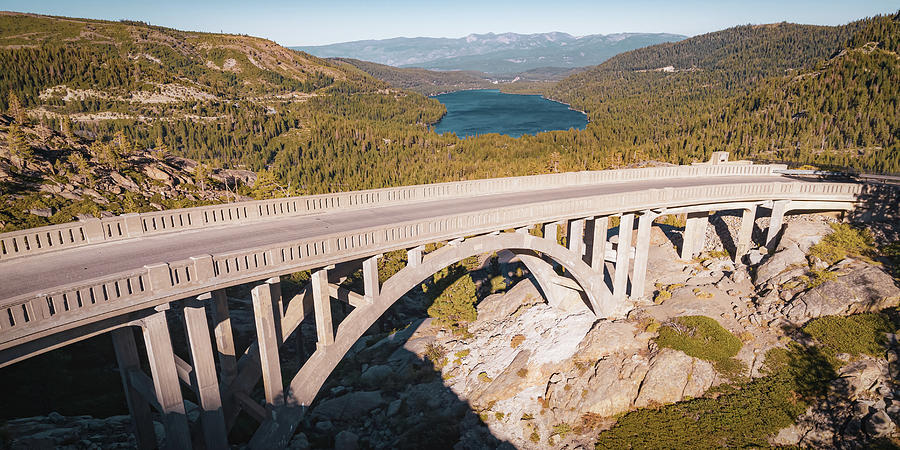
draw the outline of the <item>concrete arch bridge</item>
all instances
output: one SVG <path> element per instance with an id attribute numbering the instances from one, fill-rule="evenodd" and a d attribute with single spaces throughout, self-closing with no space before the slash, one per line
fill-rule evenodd
<path id="1" fill-rule="evenodd" d="M 355 342 L 396 300 L 439 270 L 469 256 L 502 250 L 514 251 L 533 274 L 551 305 L 568 290 L 578 290 L 597 318 L 613 318 L 627 312 L 628 298 L 644 297 L 651 224 L 658 215 L 687 213 L 681 257 L 690 259 L 702 245 L 709 211 L 741 210 L 743 219 L 735 240 L 738 258 L 750 248 L 754 219 L 765 210 L 771 218 L 764 245 L 775 245 L 784 215 L 791 211 L 850 211 L 872 196 L 872 184 L 794 179 L 782 175 L 785 166 L 724 162 L 727 157 L 707 164 L 543 175 L 457 182 L 247 202 L 110 217 L 0 234 L 0 367 L 103 333 L 111 333 L 139 447 L 155 447 L 151 413 L 160 412 L 170 448 L 227 448 L 227 432 L 242 410 L 260 423 L 249 446 L 270 448 L 286 445 L 309 404 L 338 362 Z M 236 353 L 225 288 L 251 283 L 256 341 L 242 354 Z M 279 349 L 307 315 L 315 317 L 317 348 L 291 379 L 283 378 Z M 377 257 L 395 249 L 408 251 L 408 265 L 383 283 L 379 283 Z M 175 354 L 169 329 L 174 301 L 182 307 L 189 360 Z M 310 283 L 301 294 L 289 299 L 281 293 L 279 276 L 311 270 Z M 202 412 L 199 426 L 192 430 L 185 416 L 182 385 L 197 396 Z M 338 285 L 344 275 L 362 269 L 364 289 L 356 293 Z M 337 325 L 331 315 L 331 302 L 349 303 L 353 310 Z M 609 218 L 619 217 L 618 237 L 608 238 Z M 528 234 L 529 227 L 543 226 L 543 238 Z M 139 354 L 135 334 L 141 335 L 147 355 Z M 561 229 L 569 236 L 565 247 L 556 242 Z M 261 378 L 264 396 L 251 396 Z M 428 243 L 448 244 L 426 254 Z M 144 357 L 150 367 L 149 376 L 140 366 Z M 565 277 L 554 270 L 554 265 L 565 267 Z"/>

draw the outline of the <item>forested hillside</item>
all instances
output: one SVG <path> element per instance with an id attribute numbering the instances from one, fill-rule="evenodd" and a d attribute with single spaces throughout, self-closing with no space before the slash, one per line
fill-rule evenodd
<path id="1" fill-rule="evenodd" d="M 784 24 L 738 27 L 674 43 L 655 46 L 620 55 L 603 64 L 562 81 L 550 90 L 549 95 L 587 111 L 593 122 L 606 124 L 603 131 L 616 131 L 613 145 L 667 158 L 706 154 L 710 149 L 726 150 L 744 157 L 846 166 L 867 170 L 900 172 L 900 156 L 897 148 L 900 135 L 900 112 L 897 104 L 900 68 L 896 47 L 900 30 L 897 15 L 872 18 L 838 27 L 825 27 Z"/>
<path id="2" fill-rule="evenodd" d="M 728 150 L 739 156 L 847 166 L 876 171 L 900 172 L 898 92 L 898 16 L 878 17 L 835 28 L 784 24 L 739 27 L 619 55 L 603 64 L 559 82 L 546 93 L 588 113 L 591 121 L 585 130 L 554 131 L 515 139 L 497 134 L 460 139 L 451 134 L 437 135 L 428 128 L 445 113 L 439 102 L 379 80 L 348 64 L 320 59 L 253 37 L 185 32 L 134 22 L 111 22 L 4 13 L 0 17 L 0 107 L 24 133 L 45 127 L 63 136 L 69 133 L 84 141 L 86 151 L 111 142 L 118 132 L 141 151 L 160 147 L 211 166 L 273 173 L 291 193 L 311 193 L 452 180 L 617 167 L 655 160 L 682 164 L 707 159 L 711 151 Z M 13 146 L 0 142 L 0 160 Z M 11 163 L 10 179 L 20 177 Z"/>
<path id="3" fill-rule="evenodd" d="M 349 58 L 334 58 L 334 60 L 351 65 L 367 73 L 376 78 L 402 89 L 408 89 L 426 95 L 433 95 L 450 91 L 469 89 L 491 88 L 493 85 L 484 73 L 468 71 L 434 71 L 418 68 L 402 68 Z"/>

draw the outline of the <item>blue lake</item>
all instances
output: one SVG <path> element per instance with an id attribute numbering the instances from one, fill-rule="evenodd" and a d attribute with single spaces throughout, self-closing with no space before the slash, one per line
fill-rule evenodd
<path id="1" fill-rule="evenodd" d="M 549 100 L 537 95 L 527 95 L 505 94 L 497 90 L 468 90 L 434 96 L 447 108 L 447 113 L 433 128 L 438 133 L 453 132 L 460 137 L 491 133 L 498 133 L 516 137 L 526 134 L 533 135 L 540 132 L 553 130 L 584 129 L 588 121 L 584 113 L 570 109 L 567 105 Z"/>

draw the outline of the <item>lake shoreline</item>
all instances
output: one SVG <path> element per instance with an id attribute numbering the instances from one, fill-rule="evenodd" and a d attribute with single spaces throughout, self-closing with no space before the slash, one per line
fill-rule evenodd
<path id="1" fill-rule="evenodd" d="M 562 101 L 552 99 L 540 94 L 516 94 L 506 93 L 499 89 L 488 89 L 481 88 L 458 90 L 450 93 L 428 96 L 438 100 L 444 105 L 447 111 L 438 121 L 429 126 L 438 134 L 452 132 L 461 138 L 486 134 L 499 134 L 517 138 L 527 135 L 536 135 L 542 132 L 568 130 L 584 130 L 590 122 L 587 114 Z"/>

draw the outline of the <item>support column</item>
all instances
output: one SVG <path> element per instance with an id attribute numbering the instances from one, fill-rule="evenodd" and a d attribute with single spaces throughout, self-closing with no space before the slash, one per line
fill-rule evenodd
<path id="1" fill-rule="evenodd" d="M 419 246 L 408 250 L 407 255 L 408 262 L 406 263 L 411 267 L 417 267 L 422 263 L 424 246 Z"/>
<path id="2" fill-rule="evenodd" d="M 651 211 L 643 211 L 639 219 L 632 280 L 631 297 L 635 298 L 639 298 L 644 296 L 650 242 L 652 222 L 658 216 Z"/>
<path id="3" fill-rule="evenodd" d="M 752 243 L 752 234 L 755 222 L 757 208 L 755 205 L 747 209 L 743 210 L 742 219 L 736 242 L 736 249 L 734 257 L 734 262 L 739 262 L 743 256 L 748 252 Z"/>
<path id="4" fill-rule="evenodd" d="M 221 371 L 221 381 L 223 385 L 227 386 L 231 384 L 237 374 L 236 353 L 226 293 L 224 289 L 212 291 L 211 296 L 212 313 L 218 358 Z"/>
<path id="5" fill-rule="evenodd" d="M 284 405 L 284 399 L 283 384 L 280 363 L 279 347 L 280 341 L 276 329 L 273 302 L 273 287 L 281 288 L 279 283 L 273 283 L 271 279 L 266 282 L 256 286 L 252 290 L 252 299 L 262 375 L 266 401 L 268 408 Z"/>
<path id="6" fill-rule="evenodd" d="M 362 261 L 363 271 L 364 297 L 369 304 L 380 294 L 380 286 L 377 260 L 382 255 L 376 255 Z"/>
<path id="7" fill-rule="evenodd" d="M 702 211 L 687 213 L 685 229 L 683 235 L 683 241 L 681 251 L 681 260 L 689 260 L 702 251 L 704 246 L 709 213 L 708 211 Z"/>
<path id="8" fill-rule="evenodd" d="M 312 272 L 310 281 L 312 290 L 317 333 L 318 339 L 317 346 L 320 348 L 330 345 L 334 342 L 334 336 L 331 310 L 330 293 L 328 285 L 328 280 L 327 269 L 320 269 Z"/>
<path id="9" fill-rule="evenodd" d="M 769 227 L 767 232 L 766 241 L 766 247 L 769 253 L 774 252 L 777 246 L 778 235 L 780 234 L 782 228 L 784 215 L 791 200 L 776 200 L 772 208 Z"/>
<path id="10" fill-rule="evenodd" d="M 585 219 L 568 220 L 567 240 L 568 238 L 568 248 L 579 256 L 583 256 L 585 253 Z"/>
<path id="11" fill-rule="evenodd" d="M 591 243 L 588 246 L 589 260 L 587 257 L 585 262 L 589 264 L 596 271 L 601 275 L 605 277 L 605 263 L 606 253 L 609 243 L 607 239 L 608 231 L 608 216 L 594 218 L 591 222 L 592 223 L 591 232 L 586 234 Z"/>
<path id="12" fill-rule="evenodd" d="M 543 237 L 554 242 L 558 242 L 559 236 L 559 222 L 551 222 L 553 223 L 543 224 Z"/>
<path id="13" fill-rule="evenodd" d="M 228 449 L 227 435 L 215 364 L 212 349 L 204 302 L 198 300 L 187 301 L 183 311 L 184 315 L 185 328 L 192 361 L 194 376 L 193 382 L 202 412 L 200 417 L 206 449 Z"/>
<path id="14" fill-rule="evenodd" d="M 165 310 L 169 307 L 164 304 L 164 309 L 140 321 L 146 348 L 154 386 L 163 417 L 163 423 L 166 433 L 166 447 L 174 449 L 191 449 L 191 439 L 178 376 L 175 363 L 175 358 L 168 329 Z"/>
<path id="15" fill-rule="evenodd" d="M 132 383 L 128 371 L 141 370 L 139 357 L 132 328 L 126 327 L 113 330 L 111 334 L 114 348 L 129 411 L 132 420 L 137 446 L 140 450 L 156 448 L 156 439 L 149 402 L 141 396 Z"/>
<path id="16" fill-rule="evenodd" d="M 613 286 L 613 298 L 618 300 L 626 298 L 626 293 L 629 269 L 630 255 L 634 214 L 630 213 L 621 215 L 619 229 L 616 264 L 615 263 Z"/>

